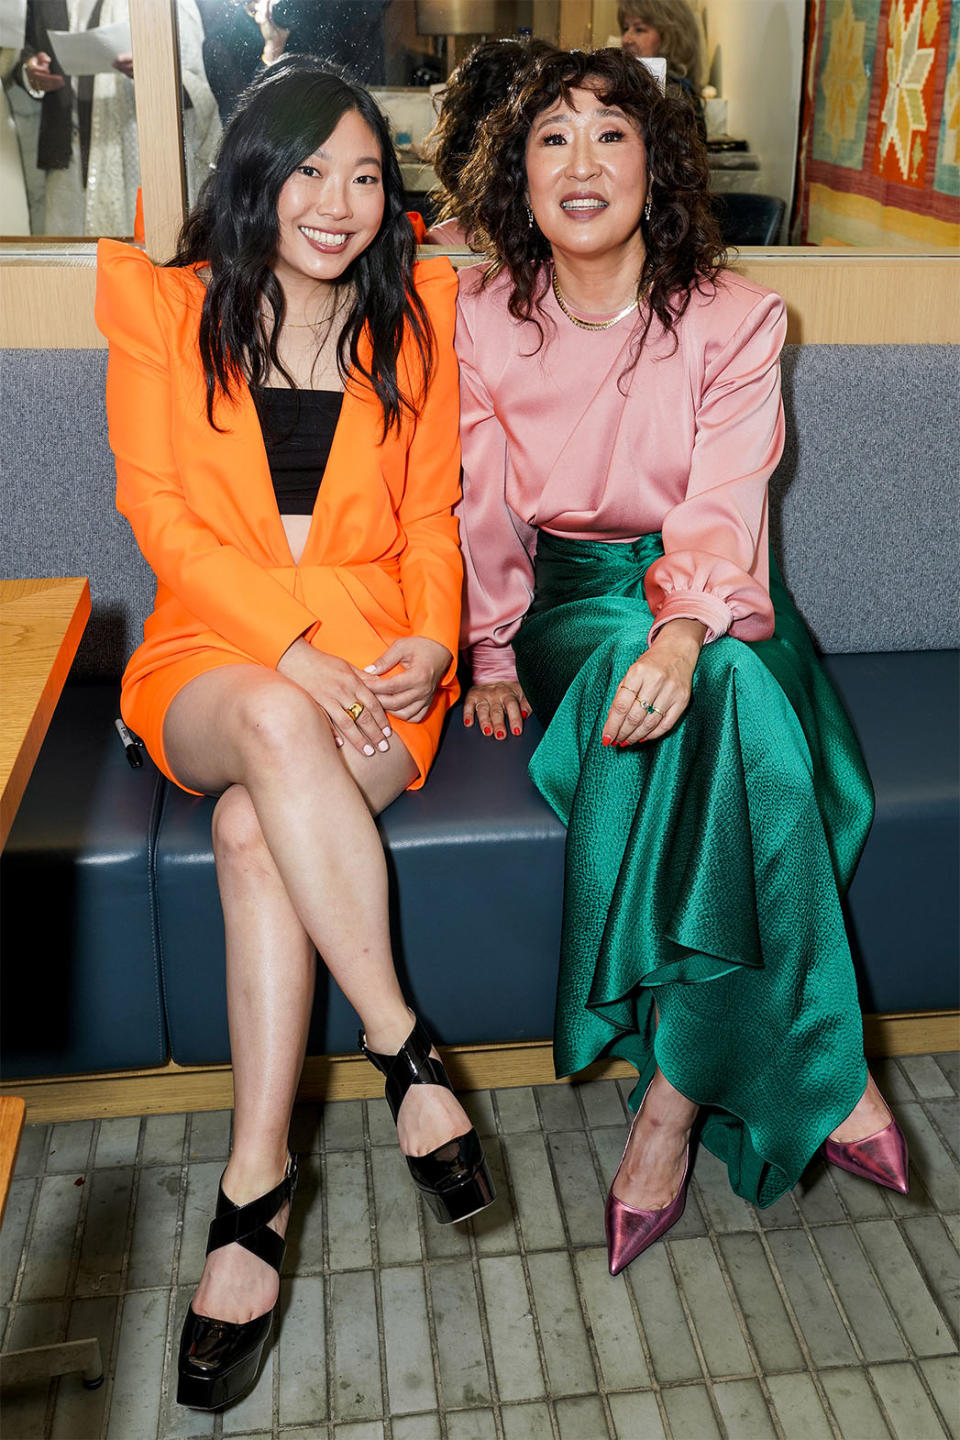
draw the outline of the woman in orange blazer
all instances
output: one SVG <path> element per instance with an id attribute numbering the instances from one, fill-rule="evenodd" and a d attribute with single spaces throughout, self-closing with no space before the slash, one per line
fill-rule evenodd
<path id="1" fill-rule="evenodd" d="M 390 948 L 385 861 L 373 817 L 405 789 L 422 785 L 437 746 L 444 715 L 455 697 L 461 566 L 452 507 L 459 493 L 458 390 L 453 345 L 456 280 L 446 260 L 413 264 L 414 244 L 388 130 L 370 96 L 319 62 L 302 56 L 268 70 L 244 97 L 171 266 L 156 269 L 142 252 L 101 241 L 96 318 L 110 342 L 107 403 L 119 503 L 158 579 L 156 605 L 123 678 L 122 712 L 168 778 L 188 791 L 218 795 L 212 834 L 226 930 L 228 1003 L 235 1088 L 234 1140 L 209 1237 L 207 1263 L 183 1331 L 178 1399 L 209 1410 L 231 1402 L 254 1382 L 270 1328 L 295 1169 L 286 1149 L 290 1114 L 306 1046 L 317 950 L 363 1021 L 362 1048 L 387 1078 L 387 1094 L 415 1183 L 441 1223 L 464 1218 L 494 1198 L 480 1145 L 397 981 Z"/>

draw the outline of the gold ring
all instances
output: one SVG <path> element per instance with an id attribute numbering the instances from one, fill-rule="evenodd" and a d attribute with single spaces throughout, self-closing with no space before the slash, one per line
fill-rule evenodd
<path id="1" fill-rule="evenodd" d="M 358 700 L 351 705 L 344 707 L 345 711 L 352 717 L 355 722 L 358 722 L 365 709 L 364 704 Z"/>

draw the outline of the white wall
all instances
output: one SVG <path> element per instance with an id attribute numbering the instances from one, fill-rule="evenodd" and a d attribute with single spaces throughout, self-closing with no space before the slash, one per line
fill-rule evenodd
<path id="1" fill-rule="evenodd" d="M 802 81 L 804 0 L 698 0 L 690 1 L 701 12 L 707 39 L 707 60 L 711 81 L 728 104 L 728 130 L 733 135 L 746 139 L 761 161 L 762 172 L 749 187 L 784 198 L 789 213 L 793 190 Z M 616 31 L 616 0 L 593 0 L 593 40 L 598 46 Z"/>
<path id="2" fill-rule="evenodd" d="M 802 81 L 804 0 L 705 0 L 701 7 L 705 23 L 710 78 L 729 105 L 728 124 L 730 134 L 747 139 L 762 164 L 761 189 L 784 199 L 789 213 L 793 190 Z"/>

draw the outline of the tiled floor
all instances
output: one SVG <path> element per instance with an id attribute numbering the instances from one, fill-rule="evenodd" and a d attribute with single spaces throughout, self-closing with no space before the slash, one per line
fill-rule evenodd
<path id="1" fill-rule="evenodd" d="M 816 1165 L 802 1190 L 761 1213 L 732 1196 L 718 1162 L 701 1149 L 685 1215 L 678 1226 L 615 1281 L 606 1274 L 601 1203 L 625 1136 L 624 1092 L 615 1082 L 497 1091 L 468 1097 L 500 1186 L 500 1202 L 470 1227 L 441 1229 L 418 1211 L 383 1102 L 343 1102 L 297 1115 L 295 1140 L 304 1177 L 292 1222 L 279 1338 L 253 1395 L 220 1418 L 180 1409 L 170 1400 L 180 1320 L 201 1267 L 206 1227 L 228 1143 L 229 1115 L 161 1116 L 27 1128 L 3 1231 L 3 1348 L 97 1333 L 108 1358 L 107 1384 L 88 1394 L 75 1377 L 5 1393 L 2 1417 L 3 1440 L 48 1436 L 68 1440 L 159 1440 L 197 1436 L 297 1437 L 313 1440 L 749 1440 L 778 1436 L 783 1440 L 928 1440 L 958 1434 L 960 1379 L 957 1345 L 960 1215 L 958 1124 L 959 1055 L 878 1064 L 874 1069 L 907 1134 L 916 1166 L 909 1199 Z"/>

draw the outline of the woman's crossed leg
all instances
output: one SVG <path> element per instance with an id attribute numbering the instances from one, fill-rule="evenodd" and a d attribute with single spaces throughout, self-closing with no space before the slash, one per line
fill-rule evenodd
<path id="1" fill-rule="evenodd" d="M 164 746 L 173 774 L 189 788 L 220 796 L 213 815 L 213 844 L 225 925 L 228 1010 L 235 1095 L 233 1147 L 223 1182 L 224 1193 L 240 1205 L 273 1188 L 284 1174 L 291 1111 L 305 1053 L 315 978 L 314 947 L 361 1019 L 370 1049 L 386 1054 L 398 1051 L 414 1024 L 395 974 L 389 935 L 387 869 L 374 817 L 402 792 L 417 773 L 410 753 L 394 733 L 386 751 L 367 756 L 348 744 L 338 748 L 326 714 L 302 688 L 265 667 L 242 664 L 222 667 L 191 680 L 171 704 L 164 726 Z M 278 1280 L 272 1269 L 235 1243 L 210 1253 L 194 1302 L 194 1311 L 240 1324 L 265 1312 L 276 1300 Z M 405 1154 L 422 1155 L 471 1128 L 465 1113 L 452 1093 L 430 1084 L 411 1087 L 398 1117 L 398 1139 Z M 282 1232 L 286 1225 L 286 1208 L 274 1224 Z"/>

